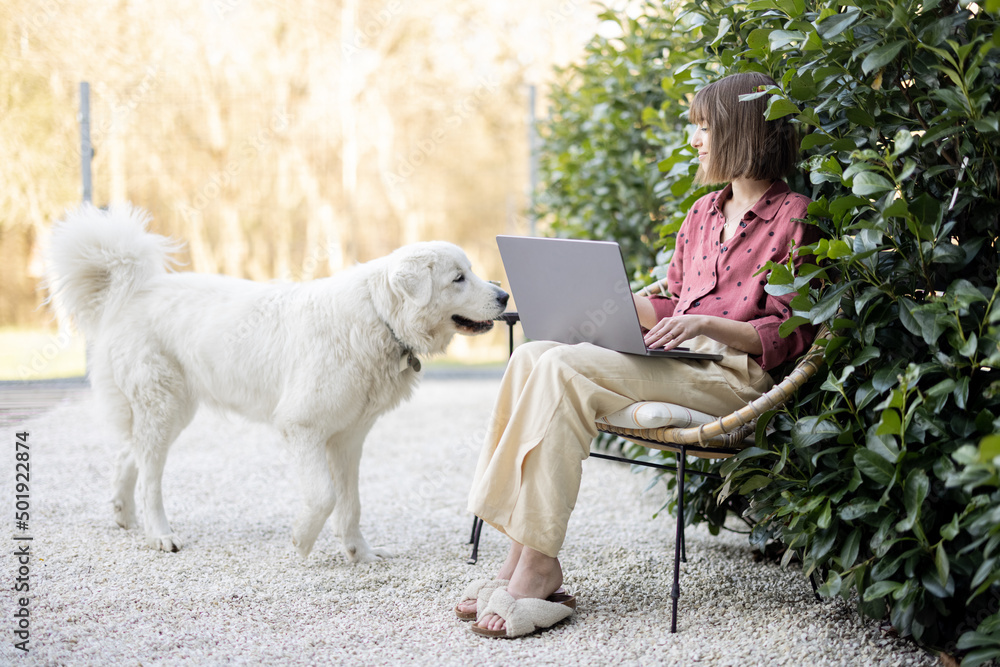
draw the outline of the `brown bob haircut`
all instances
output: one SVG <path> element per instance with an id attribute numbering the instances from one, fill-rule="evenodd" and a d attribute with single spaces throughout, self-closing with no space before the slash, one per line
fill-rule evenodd
<path id="1" fill-rule="evenodd" d="M 741 177 L 758 180 L 782 180 L 794 167 L 798 161 L 799 141 L 795 130 L 785 117 L 769 121 L 764 119 L 769 96 L 764 95 L 751 100 L 740 101 L 740 96 L 757 92 L 761 86 L 768 87 L 777 85 L 768 75 L 753 72 L 729 75 L 702 88 L 695 96 L 689 111 L 689 119 L 696 124 L 706 124 L 711 133 L 710 152 L 707 166 L 699 167 L 695 180 L 701 184 L 725 183 Z"/>

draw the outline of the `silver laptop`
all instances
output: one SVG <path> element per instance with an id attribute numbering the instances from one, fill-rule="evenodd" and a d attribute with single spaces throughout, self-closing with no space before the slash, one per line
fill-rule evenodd
<path id="1" fill-rule="evenodd" d="M 525 336 L 533 340 L 548 340 L 570 344 L 585 342 L 628 354 L 720 361 L 722 355 L 694 352 L 682 347 L 666 350 L 646 347 L 630 287 L 620 246 L 613 242 L 510 236 L 497 236 L 497 242 Z"/>

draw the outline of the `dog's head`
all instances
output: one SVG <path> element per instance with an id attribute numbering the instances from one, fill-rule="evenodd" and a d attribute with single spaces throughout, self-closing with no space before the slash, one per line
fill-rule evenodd
<path id="1" fill-rule="evenodd" d="M 404 246 L 388 256 L 385 269 L 388 294 L 384 294 L 384 315 L 402 341 L 419 354 L 435 354 L 443 351 L 454 334 L 475 335 L 487 332 L 493 327 L 494 320 L 504 311 L 509 297 L 507 293 L 473 273 L 469 259 L 459 247 L 446 242 L 427 242 Z"/>

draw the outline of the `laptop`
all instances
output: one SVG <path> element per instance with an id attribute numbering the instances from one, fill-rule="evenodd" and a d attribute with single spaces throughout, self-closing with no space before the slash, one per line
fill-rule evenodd
<path id="1" fill-rule="evenodd" d="M 669 350 L 646 347 L 630 287 L 620 246 L 612 242 L 499 235 L 497 242 L 525 337 L 534 340 L 549 340 L 568 344 L 589 343 L 628 354 L 719 361 L 722 355 L 696 352 L 680 347 Z"/>

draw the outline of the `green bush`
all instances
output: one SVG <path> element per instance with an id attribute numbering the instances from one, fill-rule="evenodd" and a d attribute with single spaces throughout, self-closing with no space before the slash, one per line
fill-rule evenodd
<path id="1" fill-rule="evenodd" d="M 647 187 L 632 190 L 622 175 L 623 156 L 637 154 L 658 162 L 662 181 L 652 190 L 660 199 L 645 207 L 661 219 L 662 247 L 668 257 L 679 218 L 690 204 L 692 167 L 682 131 L 685 100 L 706 80 L 736 71 L 763 70 L 781 83 L 781 90 L 767 91 L 769 117 L 791 116 L 800 127 L 806 159 L 790 185 L 813 198 L 809 219 L 824 229 L 826 239 L 804 250 L 809 261 L 798 271 L 770 265 L 769 292 L 797 293 L 791 325 L 827 322 L 837 332 L 826 349 L 827 366 L 789 407 L 761 419 L 756 446 L 717 467 L 727 476 L 724 484 L 692 484 L 691 508 L 715 530 L 723 521 L 719 501 L 740 495 L 750 502 L 751 542 L 760 546 L 773 537 L 787 545 L 786 560 L 798 554 L 808 572 L 822 572 L 822 594 L 857 599 L 861 614 L 890 620 L 899 633 L 950 653 L 967 651 L 963 665 L 974 665 L 1000 655 L 1000 503 L 996 471 L 1000 428 L 1000 313 L 998 277 L 1000 87 L 1000 4 L 851 2 L 768 0 L 726 4 L 710 0 L 683 4 L 672 17 L 648 10 L 646 20 L 676 52 L 661 57 L 663 99 L 630 117 L 635 124 L 628 132 L 604 128 L 621 138 L 618 157 L 598 156 L 581 143 L 574 154 L 556 142 L 545 145 L 566 174 L 585 163 L 626 185 L 613 196 L 636 202 Z M 568 184 L 549 194 L 563 203 L 546 208 L 552 215 L 581 208 L 594 192 Z M 566 230 L 614 238 L 622 230 L 603 219 L 576 217 Z M 608 92 L 630 108 L 627 85 Z M 577 98 L 571 86 L 560 93 L 570 106 Z M 598 72 L 602 64 L 588 59 L 587 67 Z"/>
<path id="2" fill-rule="evenodd" d="M 620 38 L 595 37 L 587 47 L 584 63 L 557 71 L 557 83 L 550 92 L 551 114 L 539 127 L 543 145 L 539 163 L 540 176 L 545 185 L 536 194 L 536 212 L 551 223 L 556 235 L 575 238 L 614 238 L 621 244 L 628 268 L 639 281 L 657 262 L 656 242 L 667 212 L 664 203 L 672 194 L 658 167 L 662 142 L 682 143 L 686 124 L 678 113 L 667 121 L 665 116 L 656 117 L 655 132 L 648 125 L 660 108 L 677 104 L 686 90 L 674 94 L 662 83 L 664 69 L 693 59 L 679 44 L 685 40 L 671 33 L 673 18 L 663 3 L 646 2 L 638 19 L 605 9 L 600 18 L 618 26 Z"/>

